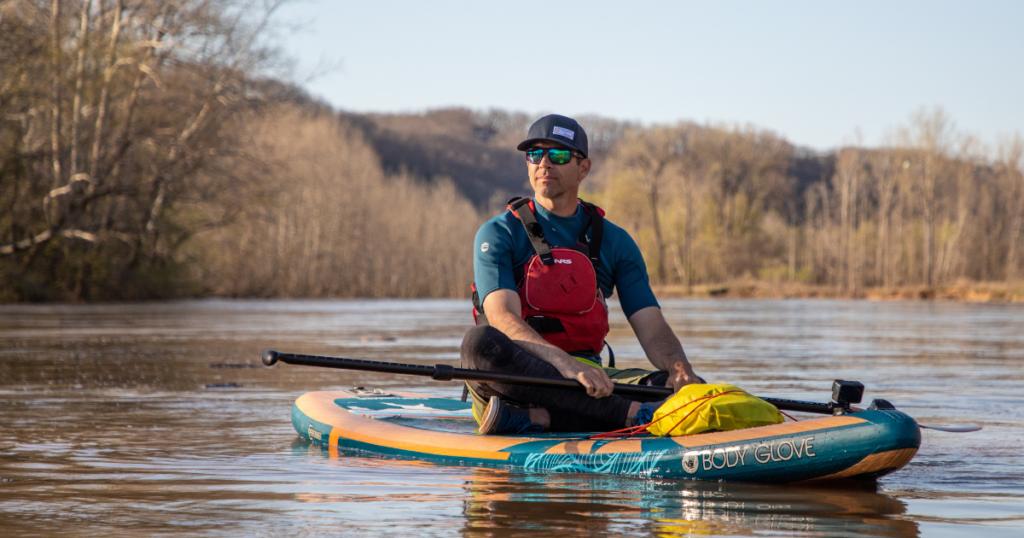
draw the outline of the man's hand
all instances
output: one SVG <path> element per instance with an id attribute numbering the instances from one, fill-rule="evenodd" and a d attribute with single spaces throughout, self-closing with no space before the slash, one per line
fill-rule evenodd
<path id="1" fill-rule="evenodd" d="M 558 368 L 559 372 L 566 378 L 576 380 L 585 387 L 588 395 L 595 398 L 603 398 L 612 394 L 614 388 L 614 384 L 605 371 L 601 368 L 585 364 L 575 359 L 572 359 Z"/>
<path id="2" fill-rule="evenodd" d="M 667 384 L 676 392 L 682 387 L 689 384 L 698 383 L 702 383 L 705 381 L 695 374 L 688 364 L 681 361 L 677 361 L 672 365 L 672 369 L 669 372 L 669 378 Z"/>

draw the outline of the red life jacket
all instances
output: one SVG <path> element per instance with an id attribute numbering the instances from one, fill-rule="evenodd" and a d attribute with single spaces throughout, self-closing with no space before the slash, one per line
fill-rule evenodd
<path id="1" fill-rule="evenodd" d="M 542 229 L 536 218 L 534 202 L 527 198 L 515 198 L 509 202 L 508 208 L 522 223 L 535 253 L 521 269 L 517 268 L 517 287 L 522 306 L 522 316 L 545 340 L 571 354 L 599 355 L 609 330 L 608 312 L 604 297 L 598 286 L 596 270 L 599 259 L 603 225 L 603 210 L 592 204 L 579 200 L 591 220 L 580 236 L 580 244 L 575 248 L 551 247 L 544 238 Z M 474 321 L 486 323 L 482 316 L 482 307 L 474 289 Z M 591 233 L 589 242 L 586 237 L 588 227 Z"/>

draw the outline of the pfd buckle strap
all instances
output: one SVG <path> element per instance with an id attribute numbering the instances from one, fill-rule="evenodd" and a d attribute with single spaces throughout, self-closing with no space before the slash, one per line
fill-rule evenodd
<path id="1" fill-rule="evenodd" d="M 541 315 L 536 315 L 525 318 L 526 323 L 537 332 L 540 334 L 551 333 L 560 333 L 565 332 L 564 324 L 557 318 L 549 317 Z"/>
<path id="2" fill-rule="evenodd" d="M 588 244 L 588 254 L 596 270 L 599 266 L 600 260 L 600 252 L 603 235 L 603 216 L 601 211 L 594 204 L 581 200 L 579 201 L 590 217 L 588 225 L 582 232 L 584 237 L 589 227 L 591 234 L 590 242 L 582 241 Z"/>
<path id="3" fill-rule="evenodd" d="M 528 198 L 518 198 L 509 201 L 508 207 L 523 225 L 532 247 L 544 265 L 554 265 L 554 260 L 550 246 L 544 237 L 543 230 L 534 213 L 534 209 Z M 520 211 L 523 205 L 528 205 L 528 211 Z"/>

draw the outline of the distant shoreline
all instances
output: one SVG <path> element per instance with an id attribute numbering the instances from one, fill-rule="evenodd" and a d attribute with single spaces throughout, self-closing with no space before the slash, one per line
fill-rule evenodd
<path id="1" fill-rule="evenodd" d="M 850 290 L 835 286 L 792 283 L 780 283 L 752 280 L 739 280 L 713 284 L 702 284 L 689 287 L 682 285 L 655 286 L 656 295 L 661 298 L 700 298 L 704 297 L 723 298 L 779 299 L 822 298 L 884 301 L 889 300 L 931 300 L 973 303 L 1024 303 L 1024 281 L 1010 282 L 982 282 L 958 281 L 951 284 L 931 287 L 921 285 L 886 287 L 874 287 Z"/>
<path id="2" fill-rule="evenodd" d="M 1024 304 L 1024 281 L 1004 282 L 982 282 L 960 281 L 947 285 L 931 287 L 920 285 L 893 287 L 874 287 L 851 291 L 834 286 L 793 283 L 779 283 L 749 279 L 710 284 L 694 285 L 688 288 L 683 285 L 655 285 L 654 290 L 658 298 L 789 299 L 822 299 L 888 301 L 937 301 L 982 304 Z M 361 300 L 384 299 L 458 299 L 462 297 L 385 297 L 363 296 L 284 297 L 209 295 L 199 295 L 142 299 L 127 302 L 167 302 L 185 300 L 221 299 L 226 300 Z M 98 304 L 124 302 L 117 300 L 97 300 L 77 302 L 53 301 L 0 301 L 0 305 L 37 304 Z"/>

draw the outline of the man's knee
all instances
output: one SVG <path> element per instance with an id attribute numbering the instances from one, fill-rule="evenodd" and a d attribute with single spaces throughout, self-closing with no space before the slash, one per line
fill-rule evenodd
<path id="1" fill-rule="evenodd" d="M 464 366 L 482 369 L 490 369 L 512 357 L 514 345 L 508 337 L 493 327 L 484 325 L 474 327 L 465 334 L 461 348 L 461 359 Z"/>
<path id="2" fill-rule="evenodd" d="M 667 386 L 668 382 L 668 372 L 663 370 L 652 372 L 652 373 L 642 378 L 638 383 L 639 385 L 650 386 Z"/>

